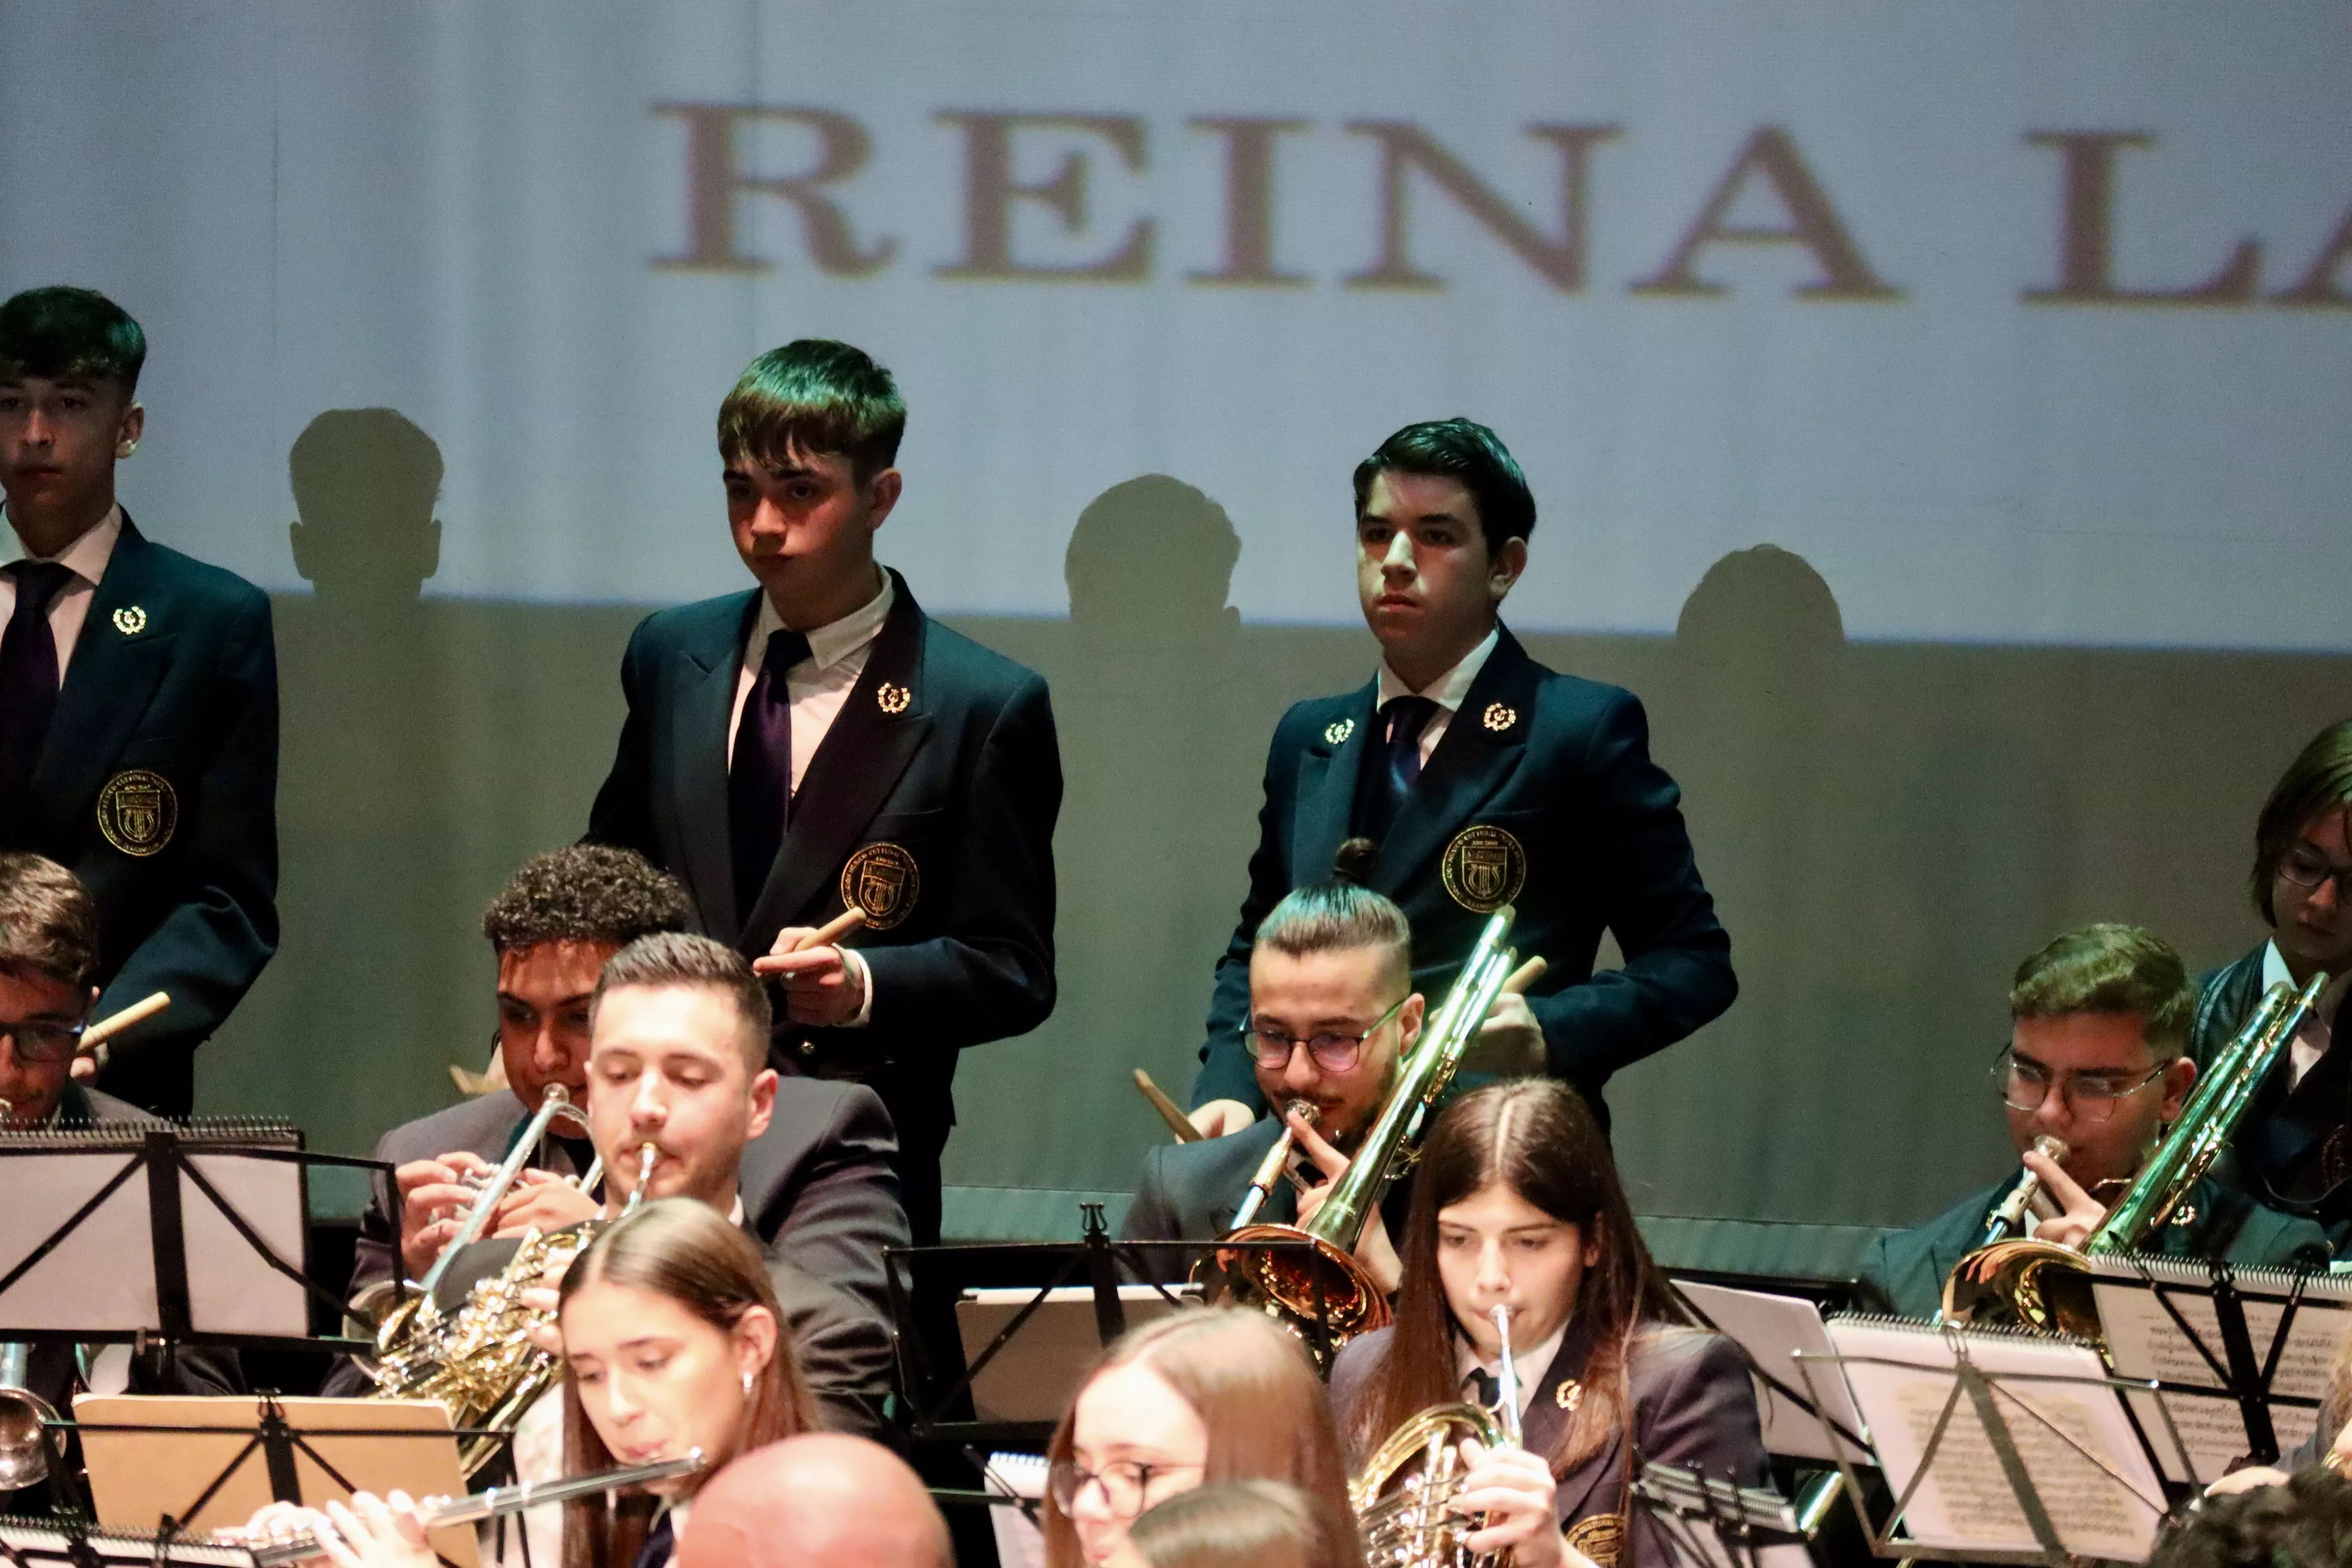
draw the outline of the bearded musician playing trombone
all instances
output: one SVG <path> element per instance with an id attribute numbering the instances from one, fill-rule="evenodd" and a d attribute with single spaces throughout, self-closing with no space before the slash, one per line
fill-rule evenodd
<path id="1" fill-rule="evenodd" d="M 1874 1242 L 1858 1281 L 1866 1296 L 1900 1315 L 1929 1319 L 1939 1314 L 1946 1281 L 1965 1256 L 1990 1239 L 1999 1215 L 2001 1232 L 2079 1247 L 2101 1224 L 2187 1101 L 2200 1072 L 2188 1049 L 2198 992 L 2175 949 L 2144 927 L 2098 923 L 2058 937 L 2020 964 L 2009 996 L 2012 1032 L 1991 1068 L 2021 1168 L 1922 1225 Z M 2141 1249 L 2247 1264 L 2323 1269 L 2329 1257 L 2326 1237 L 2315 1224 L 2267 1208 L 2217 1179 L 2202 1179 Z"/>

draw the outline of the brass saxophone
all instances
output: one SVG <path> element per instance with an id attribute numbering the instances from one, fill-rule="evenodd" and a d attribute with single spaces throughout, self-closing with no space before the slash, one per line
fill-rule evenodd
<path id="1" fill-rule="evenodd" d="M 2246 1025 L 2221 1052 L 2123 1197 L 2085 1240 L 2081 1251 L 2023 1236 L 2002 1240 L 1972 1250 L 1955 1267 L 1944 1288 L 1944 1321 L 1965 1325 L 2013 1326 L 2076 1337 L 2105 1347 L 2085 1258 L 2142 1249 L 2208 1172 L 2252 1106 L 2256 1092 L 2282 1057 L 2330 978 L 2317 973 L 2298 995 L 2285 981 L 2273 986 Z"/>
<path id="2" fill-rule="evenodd" d="M 512 1258 L 502 1269 L 476 1282 L 458 1309 L 444 1313 L 429 1293 L 420 1295 L 383 1322 L 371 1399 L 438 1400 L 458 1427 L 485 1429 L 460 1443 L 461 1471 L 469 1479 L 500 1451 L 517 1424 L 552 1381 L 561 1359 L 533 1342 L 531 1331 L 552 1321 L 552 1314 L 525 1306 L 521 1297 L 552 1270 L 563 1269 L 590 1245 L 605 1222 L 593 1221 L 553 1234 L 527 1231 Z M 658 1151 L 650 1142 L 641 1147 L 638 1179 L 623 1211 L 625 1216 L 641 1203 Z"/>

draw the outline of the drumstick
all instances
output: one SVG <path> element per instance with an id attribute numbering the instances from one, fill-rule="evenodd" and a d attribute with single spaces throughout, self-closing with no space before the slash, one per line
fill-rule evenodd
<path id="1" fill-rule="evenodd" d="M 1139 1068 L 1134 1070 L 1134 1080 L 1137 1087 L 1166 1122 L 1179 1142 L 1200 1141 L 1202 1136 L 1175 1103 L 1160 1090 L 1146 1070 Z"/>
<path id="2" fill-rule="evenodd" d="M 1542 976 L 1548 968 L 1547 961 L 1539 955 L 1528 959 L 1507 977 L 1501 988 L 1503 994 L 1521 994 Z"/>
<path id="3" fill-rule="evenodd" d="M 80 1049 L 86 1052 L 108 1040 L 113 1036 L 164 1010 L 170 1004 L 171 999 L 166 992 L 158 991 L 87 1027 L 81 1037 Z"/>
<path id="4" fill-rule="evenodd" d="M 799 952 L 833 944 L 848 932 L 866 924 L 869 918 L 862 907 L 852 905 L 841 914 L 797 941 L 790 951 Z"/>

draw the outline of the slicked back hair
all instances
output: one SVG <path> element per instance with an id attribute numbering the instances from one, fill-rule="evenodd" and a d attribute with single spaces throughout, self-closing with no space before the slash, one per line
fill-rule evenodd
<path id="1" fill-rule="evenodd" d="M 829 340 L 803 339 L 770 351 L 751 362 L 722 403 L 718 420 L 718 445 L 723 460 L 782 464 L 794 452 L 847 458 L 857 483 L 863 484 L 893 464 L 906 422 L 906 407 L 889 372 L 856 346 Z"/>
<path id="2" fill-rule="evenodd" d="M 752 972 L 748 962 L 732 948 L 704 936 L 683 932 L 663 932 L 636 939 L 608 960 L 599 975 L 591 1004 L 591 1028 L 609 993 L 623 988 L 662 989 L 696 986 L 718 992 L 732 1000 L 740 1026 L 738 1044 L 751 1077 L 765 1067 L 772 1014 L 765 985 Z"/>
<path id="3" fill-rule="evenodd" d="M 2266 924 L 2276 925 L 2273 892 L 2278 864 L 2313 818 L 2333 812 L 2352 811 L 2352 719 L 2325 728 L 2303 749 L 2274 786 L 2259 816 L 2256 828 L 2256 852 L 2251 880 L 2252 900 Z"/>
<path id="4" fill-rule="evenodd" d="M 20 292 L 0 305 L 0 377 L 84 378 L 118 384 L 126 400 L 134 393 L 147 350 L 143 331 L 136 321 L 107 297 L 91 289 L 53 285 Z"/>
<path id="5" fill-rule="evenodd" d="M 2199 992 L 2177 950 L 2143 926 L 2101 922 L 2059 936 L 2022 962 L 2017 971 L 2009 1000 L 2012 1018 L 2035 1018 L 2083 1014 L 2130 1015 L 2139 1016 L 2153 1058 L 2160 1062 L 2187 1054 Z"/>
<path id="6" fill-rule="evenodd" d="M 1387 471 L 1454 479 L 1463 484 L 1474 500 L 1490 559 L 1497 557 L 1507 540 L 1530 538 L 1536 521 L 1536 505 L 1522 469 L 1493 430 L 1469 419 L 1458 417 L 1408 426 L 1391 436 L 1354 470 L 1353 484 L 1358 517 L 1362 517 L 1375 477 Z"/>
<path id="7" fill-rule="evenodd" d="M 1397 973 L 1409 983 L 1412 969 L 1410 924 L 1401 908 L 1384 895 L 1343 879 L 1296 888 L 1284 897 L 1261 922 L 1254 937 L 1256 945 L 1295 959 L 1324 952 L 1379 949 L 1388 952 Z"/>
<path id="8" fill-rule="evenodd" d="M 572 845 L 526 860 L 483 913 L 482 931 L 499 953 L 568 940 L 624 947 L 648 934 L 686 930 L 692 917 L 683 885 L 634 850 L 602 845 Z"/>
<path id="9" fill-rule="evenodd" d="M 96 902 L 74 874 L 63 866 L 33 853 L 0 853 L 0 971 L 61 983 L 80 992 L 94 983 L 100 965 L 100 926 Z"/>

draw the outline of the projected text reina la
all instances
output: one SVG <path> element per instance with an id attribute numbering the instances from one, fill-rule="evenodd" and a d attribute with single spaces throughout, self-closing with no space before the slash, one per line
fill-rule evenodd
<path id="1" fill-rule="evenodd" d="M 1141 216 L 1095 237 L 1092 194 L 1105 178 L 1149 169 L 1151 133 L 1143 117 L 1091 113 L 942 110 L 935 118 L 961 140 L 961 253 L 929 268 L 950 280 L 1139 284 L 1159 276 L 1160 218 Z M 842 201 L 872 157 L 872 134 L 854 115 L 814 107 L 667 101 L 653 110 L 684 129 L 685 245 L 653 262 L 659 269 L 750 274 L 772 269 L 778 259 L 747 250 L 742 219 L 749 202 L 781 201 L 796 216 L 808 266 L 847 279 L 879 274 L 903 261 L 897 237 L 859 231 Z M 1417 226 L 1467 219 L 1549 289 L 1570 295 L 1587 290 L 1591 168 L 1624 128 L 1604 124 L 1529 123 L 1524 134 L 1550 153 L 1557 172 L 1542 202 L 1497 187 L 1468 153 L 1409 121 L 1359 119 L 1339 128 L 1375 150 L 1363 202 L 1373 239 L 1370 262 L 1339 279 L 1348 289 L 1433 291 L 1448 285 L 1415 251 Z M 2352 306 L 2338 276 L 2352 255 L 2352 210 L 2345 211 L 2316 254 L 2267 272 L 2259 237 L 2218 238 L 2215 265 L 2203 278 L 2168 281 L 2135 279 L 2118 257 L 2113 220 L 2128 153 L 2156 152 L 2157 135 L 2141 130 L 2045 130 L 2024 132 L 2023 142 L 2051 156 L 2054 184 L 2051 274 L 2019 287 L 2029 304 L 2165 307 Z M 1809 259 L 1811 276 L 1789 290 L 1804 300 L 1879 303 L 1903 298 L 1903 281 L 1885 276 L 1787 127 L 1764 124 L 1731 150 L 1713 183 L 1692 192 L 1692 216 L 1656 266 L 1622 283 L 1633 296 L 1707 298 L 1732 292 L 1706 271 L 1709 255 L 1721 247 L 1780 247 Z M 1183 133 L 1214 139 L 1222 164 L 1221 265 L 1183 275 L 1193 286 L 1295 289 L 1314 280 L 1276 264 L 1277 164 L 1285 141 L 1315 133 L 1312 121 L 1289 118 L 1193 117 Z M 814 150 L 799 168 L 781 174 L 755 165 L 748 132 L 762 124 L 798 127 Z M 1024 258 L 1016 243 L 1016 216 L 1048 222 L 1075 241 L 1097 237 L 1097 251 L 1078 259 Z M 1015 159 L 1025 142 L 1044 142 L 1050 175 L 1021 178 Z"/>

